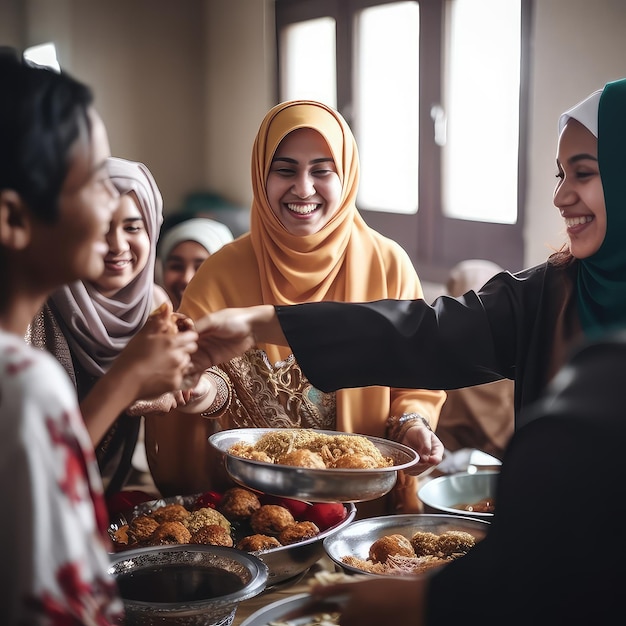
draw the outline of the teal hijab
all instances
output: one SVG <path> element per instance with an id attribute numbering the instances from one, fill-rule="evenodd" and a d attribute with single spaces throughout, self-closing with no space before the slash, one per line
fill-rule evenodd
<path id="1" fill-rule="evenodd" d="M 613 329 L 626 326 L 626 191 L 623 186 L 626 179 L 626 78 L 606 84 L 603 90 L 597 92 L 562 116 L 560 123 L 561 129 L 569 117 L 573 117 L 585 125 L 598 139 L 598 159 L 605 200 L 607 219 L 607 231 L 599 250 L 588 258 L 580 260 L 578 264 L 577 291 L 578 308 L 582 326 L 586 336 L 591 338 Z M 594 107 L 597 112 L 593 120 Z M 580 105 L 580 112 L 575 111 Z"/>

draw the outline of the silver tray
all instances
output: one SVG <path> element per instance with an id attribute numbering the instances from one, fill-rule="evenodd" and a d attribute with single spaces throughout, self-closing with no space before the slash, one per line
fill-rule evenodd
<path id="1" fill-rule="evenodd" d="M 382 438 L 323 430 L 315 431 L 321 434 L 355 436 L 364 437 L 374 444 L 383 456 L 393 458 L 393 466 L 374 469 L 314 469 L 275 464 L 247 459 L 232 455 L 228 451 L 235 443 L 243 442 L 253 445 L 265 434 L 280 429 L 260 428 L 226 430 L 209 436 L 209 442 L 224 454 L 226 470 L 234 481 L 251 489 L 269 494 L 313 502 L 359 502 L 372 500 L 387 494 L 396 483 L 398 470 L 406 469 L 416 464 L 419 459 L 418 453 L 407 446 Z"/>
<path id="2" fill-rule="evenodd" d="M 283 617 L 292 611 L 301 609 L 311 602 L 312 596 L 307 593 L 302 593 L 280 600 L 276 601 L 256 611 L 241 622 L 240 626 L 267 626 L 274 622 L 281 622 Z M 315 614 L 303 615 L 295 619 L 289 619 L 289 626 L 296 626 L 310 624 Z"/>
<path id="3" fill-rule="evenodd" d="M 453 530 L 460 530 L 470 533 L 479 541 L 484 538 L 490 525 L 488 521 L 455 515 L 404 514 L 370 518 L 357 521 L 343 528 L 324 540 L 323 545 L 327 555 L 345 572 L 355 574 L 369 574 L 370 572 L 345 564 L 341 559 L 346 556 L 351 556 L 366 560 L 369 555 L 369 550 L 374 541 L 386 535 L 400 534 L 410 539 L 415 532 L 420 531 L 431 532 L 437 534 Z"/>
<path id="4" fill-rule="evenodd" d="M 324 539 L 351 523 L 356 515 L 356 506 L 352 503 L 345 503 L 346 515 L 340 523 L 323 531 L 314 538 L 304 540 L 300 542 L 267 550 L 251 552 L 266 564 L 268 568 L 268 574 L 267 587 L 274 586 L 296 577 L 307 570 L 325 554 L 323 543 Z M 126 517 L 120 516 L 112 521 L 108 529 L 110 536 L 129 520 L 141 514 L 148 514 L 160 507 L 170 504 L 179 504 L 191 508 L 200 494 L 185 496 L 176 496 L 145 502 L 135 506 Z M 236 538 L 238 533 L 244 535 L 234 522 L 232 524 Z M 115 553 L 121 555 L 133 548 L 126 550 L 121 550 Z M 224 548 L 230 550 L 235 548 Z"/>

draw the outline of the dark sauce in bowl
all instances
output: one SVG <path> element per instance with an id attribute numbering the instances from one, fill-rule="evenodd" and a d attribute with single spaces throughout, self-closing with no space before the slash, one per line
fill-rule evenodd
<path id="1" fill-rule="evenodd" d="M 217 598 L 237 592 L 244 587 L 244 583 L 237 574 L 212 566 L 199 566 L 182 564 L 152 566 L 117 575 L 117 582 L 121 595 L 124 600 L 145 602 L 157 604 L 162 603 L 183 603 Z"/>

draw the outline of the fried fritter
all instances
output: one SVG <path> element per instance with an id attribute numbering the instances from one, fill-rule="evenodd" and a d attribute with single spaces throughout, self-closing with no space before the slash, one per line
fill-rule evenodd
<path id="1" fill-rule="evenodd" d="M 224 492 L 222 499 L 219 505 L 219 511 L 229 520 L 235 522 L 248 520 L 254 512 L 260 508 L 261 504 L 257 495 L 253 492 L 247 489 L 240 487 L 233 487 Z"/>
<path id="2" fill-rule="evenodd" d="M 166 521 L 182 521 L 188 517 L 190 513 L 183 505 L 172 503 L 158 508 L 153 511 L 152 516 L 159 524 Z"/>
<path id="3" fill-rule="evenodd" d="M 129 522 L 128 534 L 129 542 L 136 543 L 141 543 L 149 539 L 149 538 L 159 525 L 159 523 L 151 517 L 147 515 L 139 515 Z"/>
<path id="4" fill-rule="evenodd" d="M 254 532 L 274 536 L 278 536 L 283 529 L 289 525 L 295 523 L 295 519 L 289 510 L 279 505 L 266 504 L 261 506 L 258 510 L 253 513 L 250 519 L 250 524 Z"/>
<path id="5" fill-rule="evenodd" d="M 255 534 L 244 537 L 237 543 L 236 547 L 241 550 L 252 552 L 272 549 L 281 546 L 281 544 L 276 537 L 274 537 L 262 534 Z"/>
<path id="6" fill-rule="evenodd" d="M 449 557 L 453 555 L 465 554 L 467 552 L 475 545 L 475 537 L 468 532 L 455 530 L 447 531 L 439 535 L 437 544 L 440 555 L 445 557 Z"/>
<path id="7" fill-rule="evenodd" d="M 438 544 L 439 540 L 439 536 L 434 533 L 425 531 L 416 531 L 413 535 L 410 540 L 412 546 L 417 556 L 423 556 L 437 554 L 439 551 Z"/>
<path id="8" fill-rule="evenodd" d="M 367 454 L 355 453 L 353 454 L 344 454 L 335 459 L 332 467 L 338 469 L 374 469 L 380 466 L 379 465 L 378 461 Z"/>
<path id="9" fill-rule="evenodd" d="M 326 469 L 326 465 L 323 460 L 320 454 L 306 449 L 297 449 L 286 453 L 277 458 L 277 462 L 278 464 L 316 469 Z"/>
<path id="10" fill-rule="evenodd" d="M 279 542 L 283 545 L 287 545 L 295 543 L 315 537 L 320 533 L 320 530 L 315 523 L 308 521 L 301 521 L 287 526 L 279 533 L 278 538 Z"/>
<path id="11" fill-rule="evenodd" d="M 194 533 L 203 526 L 207 525 L 216 524 L 222 526 L 230 533 L 231 529 L 231 525 L 227 518 L 221 513 L 215 509 L 208 507 L 204 507 L 190 513 L 190 515 L 183 520 L 184 525 L 189 529 L 190 533 Z"/>
<path id="12" fill-rule="evenodd" d="M 167 521 L 158 525 L 148 540 L 149 545 L 189 544 L 191 538 L 191 534 L 187 528 L 179 521 Z"/>
<path id="13" fill-rule="evenodd" d="M 233 547 L 233 540 L 229 532 L 222 526 L 215 524 L 202 526 L 202 527 L 191 535 L 190 543 L 195 544 L 200 544 Z"/>
<path id="14" fill-rule="evenodd" d="M 411 557 L 415 557 L 415 552 L 409 539 L 400 534 L 385 535 L 372 543 L 369 552 L 369 558 L 375 563 L 383 563 L 387 560 L 389 556 L 396 555 Z"/>

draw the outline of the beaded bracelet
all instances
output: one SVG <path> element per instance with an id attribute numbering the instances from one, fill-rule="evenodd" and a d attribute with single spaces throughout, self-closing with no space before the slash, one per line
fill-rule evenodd
<path id="1" fill-rule="evenodd" d="M 228 406 L 232 398 L 232 388 L 224 373 L 214 368 L 212 368 L 205 373 L 212 375 L 211 377 L 217 388 L 216 395 L 210 406 L 204 411 L 200 413 L 201 416 L 206 417 L 213 417 L 222 409 Z"/>
<path id="2" fill-rule="evenodd" d="M 432 431 L 429 421 L 423 416 L 417 413 L 406 413 L 399 417 L 395 416 L 390 416 L 387 421 L 387 426 L 390 438 L 395 441 L 401 441 L 413 422 L 420 421 L 425 425 L 428 430 Z"/>

